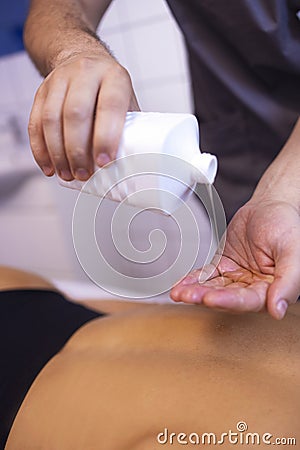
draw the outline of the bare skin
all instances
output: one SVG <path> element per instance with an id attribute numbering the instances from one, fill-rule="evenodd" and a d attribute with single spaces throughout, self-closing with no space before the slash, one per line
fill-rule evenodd
<path id="1" fill-rule="evenodd" d="M 49 289 L 56 290 L 52 283 L 48 281 L 40 276 L 10 267 L 4 266 L 0 266 L 0 291 L 8 290 L 21 289 L 29 289 L 33 288 L 38 289 Z"/>
<path id="2" fill-rule="evenodd" d="M 295 303 L 300 295 L 300 187 L 299 183 L 300 163 L 299 149 L 300 143 L 300 121 L 299 119 L 293 131 L 282 150 L 267 170 L 260 181 L 251 199 L 241 208 L 236 213 L 228 227 L 225 248 L 222 257 L 216 262 L 215 269 L 205 282 L 199 284 L 198 279 L 201 271 L 195 271 L 173 288 L 171 295 L 174 300 L 190 303 L 203 303 L 208 306 L 234 312 L 260 311 L 265 308 L 275 319 L 282 319 L 285 315 L 289 305 Z"/>
<path id="3" fill-rule="evenodd" d="M 6 450 L 84 450 L 144 450 L 161 448 L 156 436 L 167 428 L 170 433 L 197 433 L 214 432 L 219 438 L 222 432 L 235 431 L 237 422 L 244 421 L 248 424 L 248 431 L 263 434 L 268 432 L 273 435 L 271 439 L 286 437 L 300 439 L 299 426 L 300 379 L 299 375 L 300 327 L 299 306 L 295 304 L 283 322 L 275 322 L 266 314 L 233 315 L 209 310 L 200 306 L 142 305 L 109 302 L 103 303 L 93 301 L 90 306 L 101 310 L 113 307 L 115 313 L 111 316 L 94 320 L 78 330 L 59 353 L 45 366 L 31 387 L 20 409 L 9 436 Z M 183 448 L 174 437 L 173 443 L 165 444 L 165 448 Z M 18 274 L 17 288 L 25 284 Z M 32 282 L 33 289 L 38 281 L 36 277 Z M 256 444 L 250 448 L 262 448 Z M 275 448 L 287 448 L 285 444 Z"/>
<path id="4" fill-rule="evenodd" d="M 294 207 L 284 202 L 263 202 L 256 204 L 248 204 L 241 208 L 229 224 L 224 252 L 215 267 L 211 266 L 193 272 L 172 289 L 171 296 L 176 301 L 182 301 L 186 303 L 202 303 L 209 307 L 222 309 L 234 312 L 242 312 L 267 310 L 275 319 L 282 319 L 286 312 L 288 304 L 295 303 L 300 292 L 300 278 L 299 274 L 300 260 L 300 220 L 298 212 Z M 212 271 L 207 281 L 205 275 Z"/>
<path id="5" fill-rule="evenodd" d="M 35 61 L 45 79 L 36 93 L 28 127 L 32 151 L 36 161 L 46 176 L 52 176 L 56 171 L 62 179 L 69 181 L 73 179 L 87 180 L 93 172 L 95 165 L 103 166 L 111 160 L 115 159 L 127 111 L 138 110 L 138 105 L 127 70 L 118 63 L 107 47 L 95 34 L 96 28 L 111 1 L 105 0 L 87 0 L 83 1 L 53 0 L 50 6 L 47 0 L 32 0 L 29 16 L 25 27 L 24 40 L 29 53 Z"/>
<path id="6" fill-rule="evenodd" d="M 130 110 L 137 110 L 138 106 L 129 74 L 113 57 L 107 47 L 95 34 L 97 26 L 109 5 L 111 0 L 32 0 L 24 35 L 25 43 L 30 55 L 45 78 L 35 97 L 29 124 L 30 141 L 34 157 L 45 174 L 51 177 L 56 171 L 63 180 L 87 180 L 92 173 L 95 165 L 102 166 L 115 158 L 123 128 L 126 112 Z M 265 308 L 275 319 L 281 319 L 285 316 L 288 306 L 296 301 L 300 293 L 300 223 L 299 219 L 300 201 L 299 175 L 300 171 L 300 119 L 283 148 L 262 177 L 251 200 L 238 211 L 228 228 L 226 250 L 216 270 L 221 274 L 201 286 L 195 280 L 195 273 L 173 289 L 172 298 L 176 301 L 203 303 L 210 307 L 235 312 L 259 311 Z"/>

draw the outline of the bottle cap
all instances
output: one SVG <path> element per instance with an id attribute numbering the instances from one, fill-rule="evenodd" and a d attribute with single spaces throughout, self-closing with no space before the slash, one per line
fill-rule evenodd
<path id="1" fill-rule="evenodd" d="M 192 176 L 194 182 L 198 183 L 209 184 L 213 184 L 216 176 L 217 170 L 218 165 L 216 156 L 208 153 L 200 153 L 200 152 L 192 158 L 191 163 L 195 169 Z"/>

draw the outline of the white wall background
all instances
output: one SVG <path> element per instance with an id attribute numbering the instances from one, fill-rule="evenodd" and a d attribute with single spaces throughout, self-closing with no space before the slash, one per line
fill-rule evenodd
<path id="1" fill-rule="evenodd" d="M 41 80 L 25 53 L 21 53 L 0 59 L 0 263 L 34 271 L 48 277 L 78 296 L 83 292 L 79 283 L 84 283 L 84 291 L 87 296 L 94 296 L 100 293 L 84 274 L 77 260 L 72 246 L 71 229 L 72 210 L 77 197 L 77 193 L 58 186 L 55 179 L 48 180 L 37 169 L 31 155 L 27 135 L 27 122 L 34 94 Z M 163 0 L 115 0 L 107 12 L 98 31 L 102 39 L 107 42 L 116 57 L 130 71 L 141 108 L 148 111 L 191 112 L 192 108 L 189 79 L 185 51 L 181 35 Z M 145 240 L 145 225 L 150 223 L 148 218 L 136 229 L 135 238 L 137 244 L 143 247 Z M 168 224 L 162 222 L 161 217 L 156 215 L 150 219 L 154 227 L 162 226 L 168 229 Z M 109 215 L 115 206 L 108 203 L 107 210 Z M 111 243 L 106 243 L 109 254 Z M 128 270 L 139 270 L 136 267 Z"/>
<path id="2" fill-rule="evenodd" d="M 192 106 L 188 70 L 186 60 L 186 55 L 182 35 L 166 4 L 163 0 L 117 0 L 112 3 L 98 30 L 99 34 L 104 41 L 108 43 L 111 49 L 121 64 L 128 68 L 142 109 L 148 111 L 175 112 L 192 112 Z"/>

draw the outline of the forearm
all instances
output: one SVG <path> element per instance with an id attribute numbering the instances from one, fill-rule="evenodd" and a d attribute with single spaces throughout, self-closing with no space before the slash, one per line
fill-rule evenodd
<path id="1" fill-rule="evenodd" d="M 109 4 L 111 0 L 50 0 L 32 0 L 29 14 L 25 25 L 24 36 L 24 42 L 28 52 L 43 76 L 47 75 L 60 63 L 74 55 L 84 52 L 107 55 L 108 50 L 95 33 L 97 26 Z"/>
<path id="2" fill-rule="evenodd" d="M 281 201 L 287 201 L 292 204 L 300 211 L 300 120 L 299 118 L 289 138 L 281 151 L 263 175 L 253 195 L 252 199 L 257 200 L 264 198 L 277 199 Z"/>

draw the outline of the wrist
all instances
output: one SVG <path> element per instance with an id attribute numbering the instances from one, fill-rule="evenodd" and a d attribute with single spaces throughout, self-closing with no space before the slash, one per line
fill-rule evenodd
<path id="1" fill-rule="evenodd" d="M 300 214 L 300 126 L 300 118 L 296 124 L 289 138 L 283 148 L 264 174 L 258 184 L 253 194 L 252 199 L 256 201 L 265 199 L 269 201 L 279 201 L 288 203 L 298 210 Z"/>
<path id="2" fill-rule="evenodd" d="M 275 203 L 282 202 L 287 203 L 297 210 L 300 216 L 300 195 L 299 180 L 294 180 L 285 173 L 280 173 L 275 174 L 275 173 L 270 174 L 270 173 L 264 175 L 258 184 L 250 200 L 251 202 L 260 203 Z"/>
<path id="3" fill-rule="evenodd" d="M 67 62 L 72 59 L 80 57 L 103 57 L 103 59 L 108 58 L 113 58 L 110 51 L 106 45 L 99 39 L 92 40 L 88 39 L 83 42 L 80 38 L 80 44 L 76 46 L 66 46 L 55 54 L 52 58 L 49 65 L 49 72 L 50 72 L 57 67 Z"/>
<path id="4" fill-rule="evenodd" d="M 82 13 L 78 12 L 62 11 L 58 10 L 57 16 L 53 14 L 47 17 L 40 11 L 35 11 L 29 15 L 24 27 L 24 44 L 27 51 L 39 70 L 42 76 L 46 77 L 55 68 L 67 60 L 79 54 L 102 55 L 111 55 L 108 48 L 97 35 L 95 31 L 89 23 L 81 17 Z M 63 18 L 63 12 L 70 15 L 70 20 L 62 26 Z M 47 30 L 45 33 L 41 34 L 41 27 Z"/>

